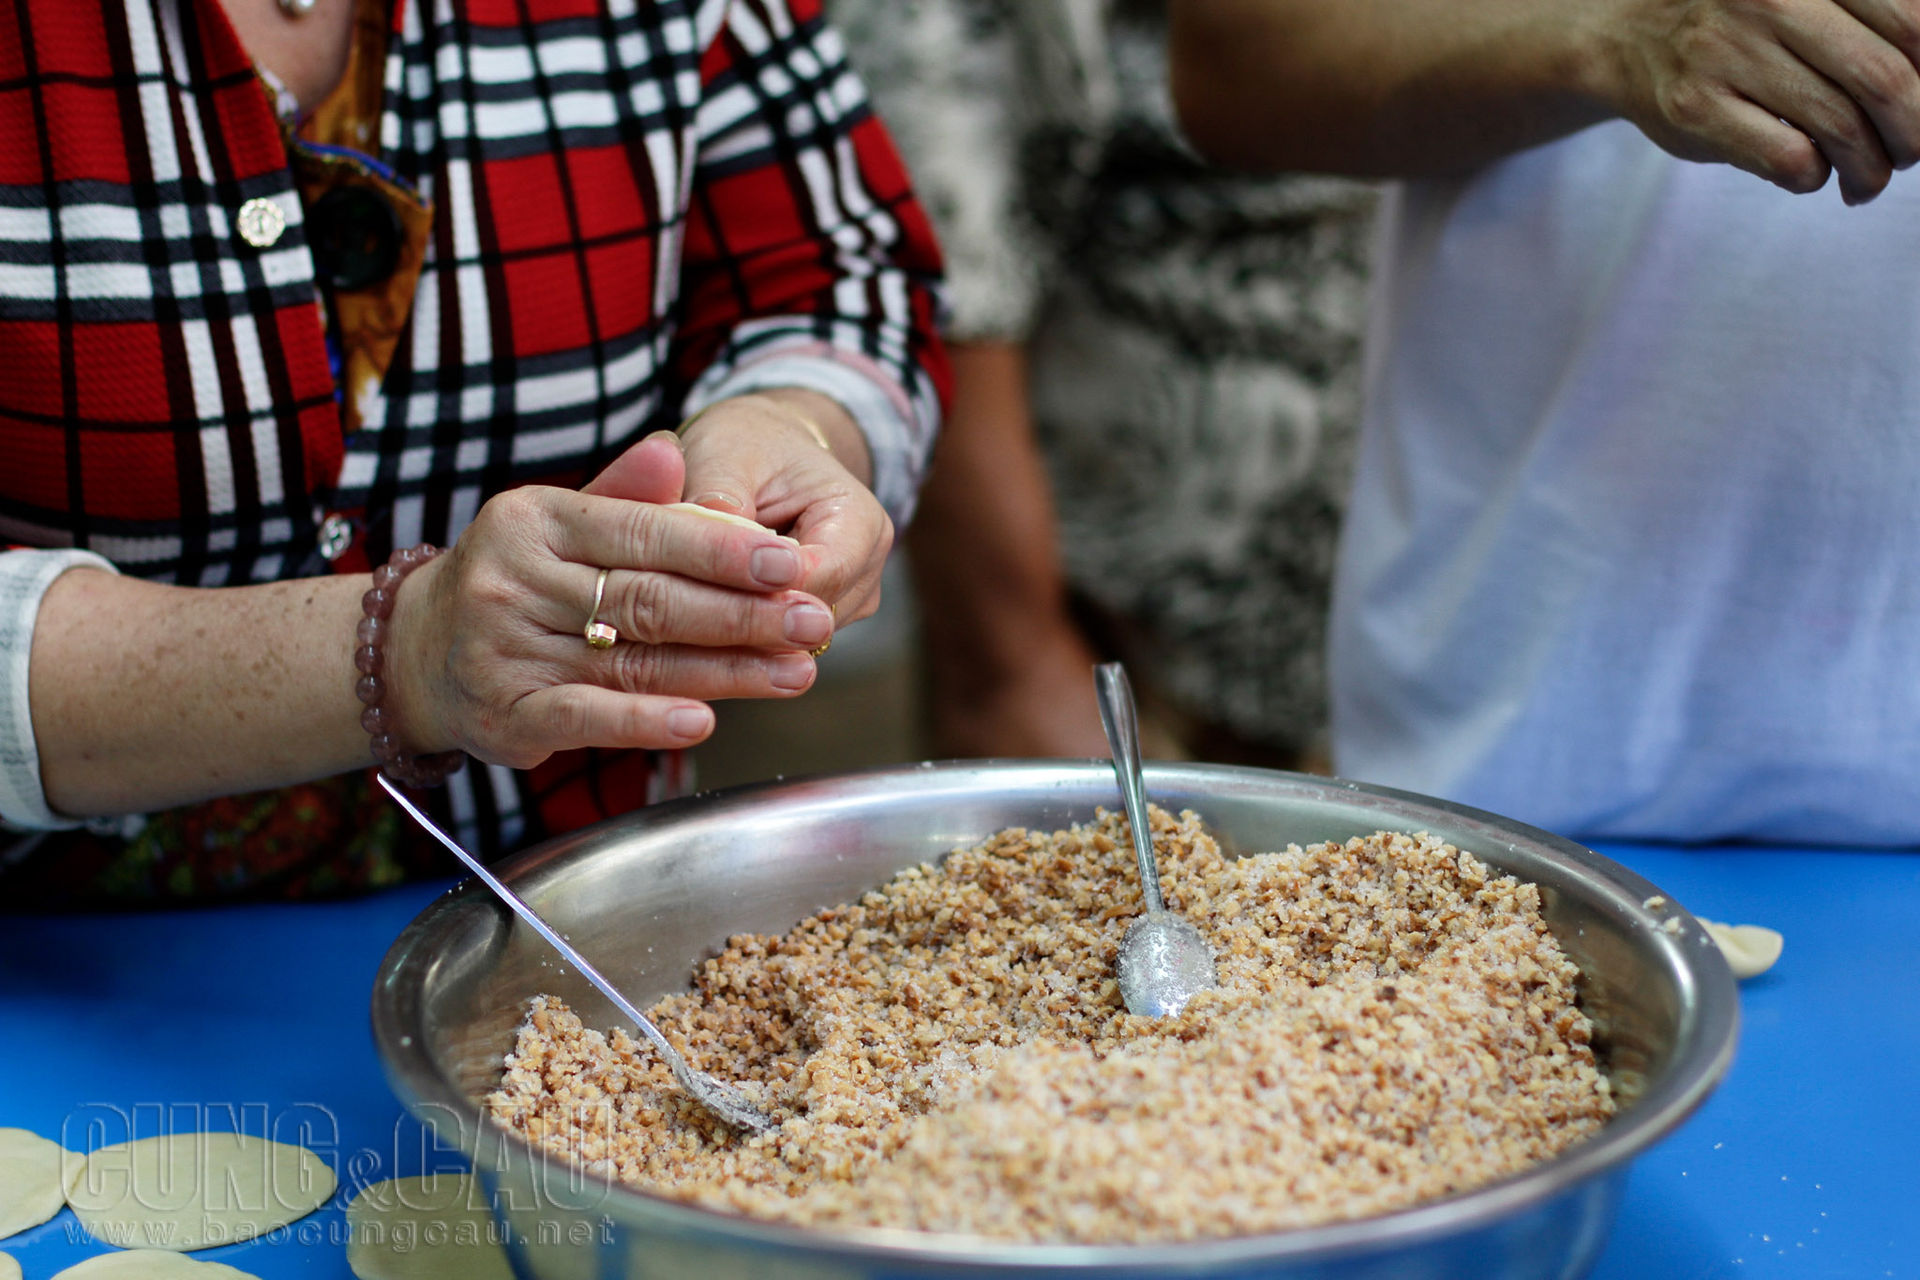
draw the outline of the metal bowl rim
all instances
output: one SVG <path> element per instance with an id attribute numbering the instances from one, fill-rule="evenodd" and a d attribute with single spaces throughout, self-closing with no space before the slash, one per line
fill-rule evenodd
<path id="1" fill-rule="evenodd" d="M 1216 780 L 1285 778 L 1293 786 L 1330 797 L 1357 794 L 1483 828 L 1492 837 L 1575 865 L 1609 882 L 1618 903 L 1638 915 L 1693 991 L 1694 1031 L 1657 1084 L 1599 1133 L 1511 1177 L 1445 1198 L 1378 1215 L 1269 1233 L 1169 1243 L 1098 1245 L 1032 1244 L 897 1228 L 808 1228 L 709 1209 L 606 1180 L 612 1202 L 762 1247 L 835 1252 L 882 1262 L 1037 1268 L 1202 1268 L 1269 1259 L 1293 1262 L 1409 1247 L 1473 1230 L 1552 1199 L 1629 1162 L 1681 1124 L 1711 1093 L 1731 1065 L 1739 1030 L 1738 996 L 1733 976 L 1698 922 L 1675 903 L 1668 918 L 1681 921 L 1678 933 L 1667 933 L 1645 903 L 1666 895 L 1636 872 L 1578 843 L 1500 815 L 1420 794 L 1355 781 L 1231 765 L 1152 762 L 1147 775 Z M 430 1124 L 451 1112 L 464 1133 L 485 1131 L 530 1161 L 573 1160 L 535 1145 L 493 1121 L 432 1066 L 420 1020 L 419 988 L 399 993 L 398 979 L 422 963 L 423 946 L 450 914 L 477 900 L 511 916 L 470 876 L 428 905 L 396 938 L 378 968 L 370 1012 L 375 1043 L 389 1084 L 408 1109 Z M 547 841 L 504 859 L 494 868 L 508 884 L 537 872 L 614 826 L 650 828 L 695 813 L 705 817 L 828 783 L 857 783 L 886 795 L 888 783 L 921 782 L 961 770 L 991 775 L 1110 768 L 1110 761 L 945 760 L 776 779 L 671 800 Z"/>

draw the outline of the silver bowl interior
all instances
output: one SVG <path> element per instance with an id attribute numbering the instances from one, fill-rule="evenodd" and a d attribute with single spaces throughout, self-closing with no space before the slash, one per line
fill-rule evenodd
<path id="1" fill-rule="evenodd" d="M 572 1203 L 548 1186 L 540 1213 L 588 1212 L 657 1248 L 673 1238 L 714 1252 L 776 1250 L 792 1274 L 803 1257 L 820 1261 L 819 1275 L 930 1274 L 962 1271 L 1336 1275 L 1420 1274 L 1408 1261 L 1453 1239 L 1491 1232 L 1497 1248 L 1502 1223 L 1545 1214 L 1529 1231 L 1604 1232 L 1624 1166 L 1699 1105 L 1729 1066 L 1737 1034 L 1738 992 L 1715 946 L 1698 924 L 1641 877 L 1582 846 L 1495 816 L 1381 788 L 1298 775 L 1211 765 L 1149 765 L 1148 795 L 1166 809 L 1195 809 L 1230 852 L 1250 853 L 1385 830 L 1429 831 L 1540 887 L 1549 926 L 1582 971 L 1581 999 L 1623 1109 L 1603 1133 L 1510 1180 L 1419 1208 L 1353 1223 L 1201 1245 L 1109 1247 L 1015 1246 L 905 1232 L 815 1232 L 717 1214 L 574 1174 Z M 616 982 L 642 1003 L 688 987 L 691 969 L 737 932 L 783 932 L 806 915 L 875 888 L 897 871 L 1012 826 L 1056 830 L 1119 804 L 1106 761 L 948 763 L 774 782 L 657 806 L 545 844 L 505 863 L 502 876 Z M 480 1116 L 531 996 L 561 996 L 593 1027 L 617 1022 L 613 1007 L 472 881 L 434 902 L 397 940 L 382 965 L 373 997 L 374 1036 L 398 1097 L 479 1164 L 496 1189 L 552 1162 Z M 1597 1255 L 1599 1240 L 1588 1240 L 1537 1274 L 1570 1274 L 1568 1258 Z M 1479 1256 L 1477 1275 L 1536 1274 Z M 567 1270 L 516 1257 L 526 1274 L 567 1274 Z M 1542 1206 L 1587 1203 L 1572 1215 Z"/>

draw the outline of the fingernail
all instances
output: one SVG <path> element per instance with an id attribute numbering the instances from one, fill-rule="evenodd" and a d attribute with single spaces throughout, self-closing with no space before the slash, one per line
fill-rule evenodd
<path id="1" fill-rule="evenodd" d="M 765 546 L 755 550 L 750 557 L 750 571 L 754 579 L 762 585 L 773 587 L 785 586 L 797 580 L 801 573 L 800 557 L 794 549 L 783 546 Z"/>
<path id="2" fill-rule="evenodd" d="M 705 736 L 712 729 L 713 717 L 711 708 L 687 706 L 676 708 L 667 714 L 667 726 L 670 732 L 683 739 L 697 739 Z"/>
<path id="3" fill-rule="evenodd" d="M 769 682 L 777 689 L 795 691 L 805 689 L 812 681 L 815 671 L 815 663 L 806 654 L 789 653 L 773 656 L 768 663 Z"/>
<path id="4" fill-rule="evenodd" d="M 790 642 L 811 647 L 825 641 L 832 633 L 834 622 L 832 614 L 820 605 L 811 603 L 802 603 L 789 607 L 784 616 L 784 637 Z"/>
<path id="5" fill-rule="evenodd" d="M 667 429 L 663 429 L 654 432 L 645 438 L 649 441 L 663 437 L 673 443 L 676 449 L 680 449 L 682 445 L 681 439 L 675 431 Z"/>

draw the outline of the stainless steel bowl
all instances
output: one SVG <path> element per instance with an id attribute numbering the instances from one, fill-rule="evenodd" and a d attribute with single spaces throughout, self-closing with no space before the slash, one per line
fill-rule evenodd
<path id="1" fill-rule="evenodd" d="M 1701 926 L 1677 907 L 1645 907 L 1659 890 L 1632 872 L 1573 843 L 1499 817 L 1385 789 L 1270 771 L 1203 765 L 1156 765 L 1147 769 L 1148 792 L 1162 807 L 1197 810 L 1230 851 L 1249 853 L 1384 830 L 1431 831 L 1500 869 L 1541 885 L 1548 923 L 1583 973 L 1581 996 L 1624 1107 L 1603 1132 L 1512 1179 L 1411 1210 L 1314 1229 L 1176 1245 L 1090 1247 L 1013 1245 L 903 1231 L 814 1231 L 711 1212 L 597 1180 L 483 1119 L 477 1103 L 494 1084 L 529 997 L 547 991 L 566 999 L 591 1026 L 615 1023 L 613 1008 L 477 885 L 469 882 L 434 903 L 407 928 L 386 956 L 373 993 L 373 1031 L 393 1089 L 413 1112 L 470 1156 L 508 1231 L 514 1264 L 525 1277 L 792 1277 L 808 1280 L 937 1276 L 1279 1276 L 1320 1280 L 1579 1277 L 1602 1250 L 1629 1162 L 1693 1111 L 1725 1073 L 1737 1039 L 1738 999 L 1732 976 Z M 630 995 L 646 1000 L 687 988 L 691 968 L 735 932 L 782 932 L 807 915 L 880 885 L 895 872 L 1010 826 L 1055 830 L 1119 804 L 1107 761 L 936 764 L 778 782 L 661 805 L 543 845 L 504 864 L 504 877 Z"/>

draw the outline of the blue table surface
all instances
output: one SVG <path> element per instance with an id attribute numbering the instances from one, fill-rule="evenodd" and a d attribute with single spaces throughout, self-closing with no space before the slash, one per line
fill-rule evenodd
<path id="1" fill-rule="evenodd" d="M 1743 986 L 1743 1032 L 1736 1062 L 1724 1084 L 1684 1126 L 1636 1162 L 1597 1280 L 1679 1277 L 1920 1277 L 1920 1099 L 1920 1002 L 1913 985 L 1920 970 L 1920 854 L 1736 848 L 1693 850 L 1637 846 L 1600 846 L 1701 916 L 1768 925 L 1785 933 L 1785 955 L 1773 971 Z M 201 1252 L 267 1279 L 349 1276 L 341 1246 L 346 1194 L 370 1181 L 459 1164 L 402 1112 L 385 1085 L 368 1033 L 367 998 L 386 946 L 444 885 L 421 885 L 349 902 L 47 918 L 0 915 L 0 1127 L 22 1127 L 81 1148 L 154 1132 L 236 1128 L 309 1144 L 335 1162 L 344 1188 L 330 1205 L 279 1237 Z M 48 1223 L 0 1243 L 35 1280 L 104 1249 L 65 1211 Z"/>

